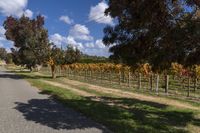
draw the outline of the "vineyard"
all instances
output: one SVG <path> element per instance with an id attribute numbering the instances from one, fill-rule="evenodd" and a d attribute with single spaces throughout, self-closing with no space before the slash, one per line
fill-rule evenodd
<path id="1" fill-rule="evenodd" d="M 172 67 L 168 73 L 169 75 L 163 73 L 159 74 L 153 73 L 149 64 L 144 64 L 135 69 L 131 67 L 125 65 L 108 63 L 86 64 L 80 64 L 76 64 L 66 65 L 60 66 L 56 68 L 56 72 L 57 76 L 64 77 L 71 79 L 89 83 L 102 86 L 115 88 L 118 89 L 122 89 L 128 91 L 132 91 L 160 95 L 169 96 L 173 96 L 188 97 L 194 99 L 200 99 L 200 93 L 199 70 L 200 66 L 194 66 L 193 69 L 185 69 L 181 65 L 176 63 L 172 63 Z M 50 75 L 51 73 L 50 68 L 46 67 L 41 68 L 41 73 Z"/>

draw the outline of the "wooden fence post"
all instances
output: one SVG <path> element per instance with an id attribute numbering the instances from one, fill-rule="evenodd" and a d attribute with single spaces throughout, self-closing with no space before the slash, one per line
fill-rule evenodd
<path id="1" fill-rule="evenodd" d="M 73 72 L 74 76 L 74 80 L 76 76 L 76 70 L 74 70 Z"/>
<path id="2" fill-rule="evenodd" d="M 67 73 L 65 68 L 63 68 L 63 77 L 68 77 L 66 75 Z"/>
<path id="3" fill-rule="evenodd" d="M 141 73 L 139 73 L 138 80 L 138 89 L 141 89 L 142 85 L 141 87 Z"/>
<path id="4" fill-rule="evenodd" d="M 86 74 L 87 76 L 87 70 L 85 70 L 84 73 L 85 80 L 87 80 Z"/>
<path id="5" fill-rule="evenodd" d="M 159 74 L 157 74 L 156 79 L 156 93 L 158 96 L 159 90 Z"/>
<path id="6" fill-rule="evenodd" d="M 148 89 L 147 87 L 148 91 L 151 87 L 151 76 L 148 76 Z"/>
<path id="7" fill-rule="evenodd" d="M 194 81 L 194 91 L 196 91 L 197 87 L 197 78 L 195 78 Z"/>
<path id="8" fill-rule="evenodd" d="M 166 75 L 165 80 L 165 92 L 167 96 L 168 94 L 169 82 L 169 75 Z"/>
<path id="9" fill-rule="evenodd" d="M 188 90 L 187 97 L 191 96 L 190 95 L 190 77 L 188 77 Z"/>
<path id="10" fill-rule="evenodd" d="M 111 80 L 112 76 L 111 78 L 112 74 L 112 73 L 113 72 L 109 71 L 109 76 L 110 84 L 112 84 L 112 78 Z"/>
<path id="11" fill-rule="evenodd" d="M 121 70 L 119 73 L 119 85 L 121 85 Z"/>
<path id="12" fill-rule="evenodd" d="M 128 72 L 128 87 L 130 87 L 130 78 L 131 74 L 132 73 Z"/>
<path id="13" fill-rule="evenodd" d="M 56 77 L 60 76 L 59 75 L 59 70 L 57 66 L 56 67 Z"/>
<path id="14" fill-rule="evenodd" d="M 59 66 L 59 76 L 63 76 L 60 74 L 62 74 L 61 69 Z"/>
<path id="15" fill-rule="evenodd" d="M 181 81 L 182 80 L 181 85 L 182 83 L 182 88 L 184 91 L 185 87 L 185 79 L 184 78 L 182 79 L 181 76 L 179 80 Z"/>
<path id="16" fill-rule="evenodd" d="M 102 70 L 100 70 L 100 80 L 102 84 L 102 79 L 103 81 L 102 76 Z"/>
<path id="17" fill-rule="evenodd" d="M 92 78 L 92 71 L 90 69 L 89 73 L 90 75 L 89 76 L 91 80 Z"/>
<path id="18" fill-rule="evenodd" d="M 153 74 L 151 74 L 150 79 L 150 89 L 152 92 L 153 88 Z"/>

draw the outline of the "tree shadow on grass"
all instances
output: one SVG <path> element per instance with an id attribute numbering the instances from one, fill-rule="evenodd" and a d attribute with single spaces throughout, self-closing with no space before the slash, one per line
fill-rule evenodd
<path id="1" fill-rule="evenodd" d="M 92 101 L 93 97 L 89 97 L 77 100 L 69 98 L 64 98 L 60 97 L 51 91 L 47 90 L 42 92 L 44 94 L 50 94 L 54 96 L 58 100 L 70 107 L 74 108 L 79 111 L 86 115 L 103 124 L 113 131 L 115 132 L 130 133 L 161 133 L 159 132 L 166 133 L 188 133 L 187 125 L 190 124 L 200 127 L 200 119 L 195 117 L 193 111 L 181 109 L 172 108 L 166 105 L 148 101 L 144 101 L 132 98 L 118 98 L 104 97 L 100 97 L 101 101 Z"/>
<path id="2" fill-rule="evenodd" d="M 153 132 L 151 133 L 160 132 L 164 132 L 169 133 L 169 132 L 173 133 L 177 132 L 184 133 L 190 132 L 186 130 L 187 124 L 192 124 L 200 127 L 200 119 L 194 117 L 194 112 L 192 111 L 180 109 L 170 108 L 170 107 L 166 105 L 153 102 L 145 101 L 140 100 L 132 98 L 118 98 L 102 97 L 101 99 L 108 104 L 112 104 L 111 103 L 115 106 L 120 106 L 122 114 L 128 112 L 129 112 L 130 116 L 125 119 L 133 120 L 134 122 L 133 121 L 134 124 L 129 127 L 126 128 L 128 132 L 134 131 L 135 132 Z M 122 120 L 119 125 L 126 126 L 127 126 L 125 122 L 124 124 Z"/>
<path id="3" fill-rule="evenodd" d="M 95 123 L 89 119 L 71 109 L 67 108 L 66 108 L 61 104 L 51 99 L 31 99 L 33 100 L 29 100 L 28 103 L 23 103 L 17 102 L 15 103 L 16 105 L 15 109 L 22 113 L 25 119 L 29 121 L 33 121 L 36 123 L 38 123 L 49 127 L 57 130 L 64 129 L 69 130 L 78 129 L 95 128 L 100 130 L 104 133 L 108 133 L 109 131 L 104 127 L 99 124 Z"/>

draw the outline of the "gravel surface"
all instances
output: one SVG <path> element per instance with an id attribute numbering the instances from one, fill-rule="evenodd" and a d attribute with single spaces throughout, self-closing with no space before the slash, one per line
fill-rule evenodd
<path id="1" fill-rule="evenodd" d="M 48 95 L 40 94 L 38 89 L 33 87 L 26 81 L 13 74 L 5 72 L 3 68 L 0 68 L 0 133 L 105 133 L 109 132 L 105 127 L 85 117 L 79 113 L 69 108 L 64 107 L 63 105 L 51 99 Z"/>

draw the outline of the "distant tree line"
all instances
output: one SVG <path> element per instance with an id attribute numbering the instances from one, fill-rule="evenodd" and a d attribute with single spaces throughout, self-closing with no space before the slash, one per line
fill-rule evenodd
<path id="1" fill-rule="evenodd" d="M 110 58 L 98 56 L 93 56 L 85 54 L 82 54 L 81 56 L 81 60 L 80 58 L 79 63 L 107 63 L 112 61 L 108 59 Z"/>

